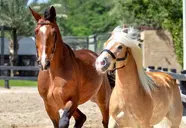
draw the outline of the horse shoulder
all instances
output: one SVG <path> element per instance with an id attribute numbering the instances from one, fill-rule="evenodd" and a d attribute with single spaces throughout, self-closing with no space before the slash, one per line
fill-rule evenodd
<path id="1" fill-rule="evenodd" d="M 49 71 L 39 71 L 38 78 L 38 90 L 41 97 L 44 98 L 46 97 L 49 89 L 50 83 Z"/>

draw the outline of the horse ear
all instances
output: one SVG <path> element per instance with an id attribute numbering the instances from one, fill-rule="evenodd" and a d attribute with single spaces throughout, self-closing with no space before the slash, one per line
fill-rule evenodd
<path id="1" fill-rule="evenodd" d="M 32 15 L 38 23 L 39 19 L 41 19 L 41 15 L 40 15 L 29 7 L 30 11 L 31 11 Z"/>
<path id="2" fill-rule="evenodd" d="M 50 9 L 50 13 L 55 19 L 56 17 L 56 11 L 54 7 L 52 5 Z"/>
<path id="3" fill-rule="evenodd" d="M 50 8 L 45 10 L 44 14 L 44 18 L 47 20 L 51 21 L 52 23 L 55 19 L 56 21 L 56 11 L 54 7 L 53 6 L 51 7 Z"/>

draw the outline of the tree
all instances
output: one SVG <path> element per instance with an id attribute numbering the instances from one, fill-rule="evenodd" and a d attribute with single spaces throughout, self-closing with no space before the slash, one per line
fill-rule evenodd
<path id="1" fill-rule="evenodd" d="M 104 0 L 94 1 L 96 0 L 49 0 L 48 3 L 37 4 L 35 3 L 30 6 L 41 13 L 43 13 L 44 10 L 50 6 L 54 6 L 56 8 L 57 14 L 57 22 L 61 31 L 63 35 L 69 35 L 80 36 L 91 35 L 91 34 L 107 32 L 109 30 L 113 29 L 114 26 L 115 28 L 116 22 L 111 16 L 110 18 L 109 11 L 111 10 L 112 6 L 110 3 L 111 0 L 106 1 Z"/>
<path id="2" fill-rule="evenodd" d="M 37 3 L 37 1 L 34 2 L 29 5 L 31 8 L 38 12 L 42 15 L 43 15 L 44 11 L 51 6 L 54 6 L 56 10 L 57 23 L 59 26 L 60 31 L 63 32 L 64 28 L 64 24 L 63 21 L 67 18 L 65 5 L 66 5 L 64 1 L 65 0 L 50 0 L 46 3 Z"/>
<path id="3" fill-rule="evenodd" d="M 155 29 L 159 29 L 161 28 L 169 30 L 172 34 L 175 48 L 178 60 L 181 65 L 183 64 L 183 48 L 182 44 L 183 40 L 182 18 L 182 2 L 179 1 L 181 0 L 114 0 L 113 3 L 114 7 L 111 12 L 112 16 L 116 19 L 118 19 L 118 23 L 119 23 L 137 26 L 138 25 L 143 25 L 155 28 Z"/>
<path id="4" fill-rule="evenodd" d="M 15 28 L 17 33 L 17 36 L 27 36 L 32 35 L 33 27 L 34 24 L 31 19 L 31 16 L 26 6 L 28 1 L 29 0 L 0 0 L 0 25 L 2 26 L 4 25 L 10 27 Z M 13 36 L 11 32 L 5 34 L 9 38 L 10 42 L 10 64 L 13 65 L 13 61 L 15 61 L 17 57 L 18 45 L 18 41 L 14 42 L 13 41 Z M 14 44 L 15 46 L 16 49 L 14 49 Z"/>
<path id="5" fill-rule="evenodd" d="M 34 25 L 31 19 L 30 11 L 29 13 L 27 6 L 26 8 L 27 2 L 30 0 L 0 0 L 0 12 L 1 10 L 0 17 L 0 25 L 4 25 L 18 29 L 17 30 L 18 37 L 19 36 L 26 35 L 31 35 L 32 33 L 33 25 Z"/>
<path id="6" fill-rule="evenodd" d="M 110 11 L 112 6 L 109 3 L 110 0 L 109 1 L 101 0 L 97 1 L 93 0 L 63 0 L 66 16 L 67 14 L 67 18 L 59 22 L 60 26 L 63 26 L 65 35 L 70 35 L 81 36 L 90 35 L 95 33 L 99 33 L 106 32 L 112 28 L 113 28 L 115 24 L 115 20 L 111 17 L 109 15 L 109 11 Z M 56 0 L 51 0 L 51 2 L 54 1 Z"/>

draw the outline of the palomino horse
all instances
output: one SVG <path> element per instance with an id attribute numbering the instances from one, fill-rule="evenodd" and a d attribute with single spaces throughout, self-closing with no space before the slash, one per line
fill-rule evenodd
<path id="1" fill-rule="evenodd" d="M 137 39 L 139 34 L 136 30 L 132 28 L 128 28 L 116 27 L 113 32 L 110 38 L 105 42 L 105 48 L 97 59 L 96 62 L 96 67 L 97 71 L 101 72 L 105 72 L 108 70 L 113 70 L 114 64 L 116 68 L 116 80 L 115 87 L 111 95 L 109 110 L 109 128 L 122 127 L 128 126 L 134 128 L 152 128 L 156 124 L 160 122 L 164 117 L 168 118 L 172 125 L 171 128 L 178 128 L 180 124 L 183 110 L 182 103 L 178 86 L 175 79 L 174 79 L 169 75 L 163 72 L 145 72 L 142 63 L 142 55 L 141 50 L 139 46 L 139 42 Z"/>
<path id="2" fill-rule="evenodd" d="M 62 40 L 58 26 L 56 23 L 56 12 L 54 6 L 45 11 L 43 17 L 34 11 L 30 8 L 31 12 L 33 16 L 37 22 L 37 27 L 35 28 L 36 40 L 36 47 L 37 51 L 38 61 L 41 67 L 38 77 L 38 90 L 44 102 L 46 110 L 49 116 L 52 121 L 55 128 L 67 128 L 69 125 L 69 120 L 72 115 L 75 119 L 75 123 L 74 127 L 78 128 L 82 127 L 87 117 L 78 109 L 78 105 L 82 104 L 89 100 L 91 100 L 97 103 L 101 111 L 103 118 L 103 124 L 105 128 L 109 127 L 108 126 L 109 115 L 109 108 L 108 108 L 111 89 L 108 79 L 107 75 L 103 74 L 99 74 L 96 70 L 94 64 L 97 57 L 96 53 L 92 52 L 88 50 L 81 50 L 74 53 L 69 46 L 65 44 Z"/>

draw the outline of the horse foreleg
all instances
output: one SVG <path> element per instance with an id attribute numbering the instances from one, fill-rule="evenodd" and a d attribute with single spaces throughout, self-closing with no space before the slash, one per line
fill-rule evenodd
<path id="1" fill-rule="evenodd" d="M 78 108 L 74 111 L 73 116 L 75 119 L 75 123 L 74 128 L 81 128 L 86 120 L 86 117 Z"/>
<path id="2" fill-rule="evenodd" d="M 109 116 L 109 103 L 111 92 L 111 88 L 106 74 L 103 78 L 103 82 L 95 98 L 95 101 L 100 109 L 100 110 L 102 114 L 102 119 L 103 117 L 102 123 L 104 127 L 104 128 L 108 128 Z"/>
<path id="3" fill-rule="evenodd" d="M 118 124 L 115 119 L 111 116 L 110 115 L 109 121 L 108 128 L 119 128 Z"/>
<path id="4" fill-rule="evenodd" d="M 68 101 L 65 105 L 63 113 L 63 115 L 60 108 L 59 113 L 60 117 L 59 122 L 59 128 L 68 128 L 69 124 L 70 120 L 69 122 L 70 118 L 75 110 L 77 106 L 74 106 L 72 102 L 73 101 Z"/>
<path id="5" fill-rule="evenodd" d="M 58 122 L 59 118 L 58 114 L 57 109 L 56 109 L 48 104 L 45 100 L 44 102 L 45 108 L 47 112 L 47 113 L 51 120 L 53 124 L 54 128 L 58 128 Z"/>
<path id="6" fill-rule="evenodd" d="M 102 119 L 102 123 L 104 127 L 104 128 L 108 128 L 109 114 L 109 109 L 107 105 L 105 103 L 104 105 L 98 104 L 99 107 L 102 114 L 103 120 Z"/>

